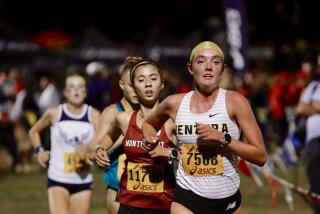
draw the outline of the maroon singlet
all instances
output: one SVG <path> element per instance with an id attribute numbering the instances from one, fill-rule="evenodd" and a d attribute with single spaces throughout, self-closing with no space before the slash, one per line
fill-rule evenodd
<path id="1" fill-rule="evenodd" d="M 127 158 L 125 162 L 125 168 L 121 178 L 120 191 L 118 198 L 119 202 L 128 206 L 152 209 L 158 209 L 169 210 L 172 202 L 173 190 L 175 183 L 175 179 L 173 170 L 173 166 L 168 163 L 168 158 L 164 157 L 155 158 L 151 158 L 147 152 L 141 148 L 142 143 L 144 138 L 141 130 L 137 125 L 137 111 L 132 113 L 127 132 L 123 140 L 122 144 Z M 174 146 L 168 137 L 163 126 L 158 134 L 159 138 L 159 143 L 166 148 Z"/>

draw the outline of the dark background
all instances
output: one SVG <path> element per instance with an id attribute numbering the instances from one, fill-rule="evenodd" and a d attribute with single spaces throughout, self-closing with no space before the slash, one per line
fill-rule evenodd
<path id="1" fill-rule="evenodd" d="M 78 34 L 84 27 L 93 25 L 97 27 L 111 39 L 116 41 L 123 42 L 127 41 L 141 43 L 145 38 L 149 28 L 155 24 L 160 26 L 173 36 L 178 38 L 202 25 L 204 20 L 211 15 L 216 15 L 221 17 L 223 13 L 221 2 L 207 4 L 206 1 L 179 0 L 147 1 L 87 1 L 83 2 L 57 1 L 45 1 L 39 2 L 12 0 L 1 0 L 1 18 L 10 23 L 22 31 L 28 34 L 43 30 L 49 27 L 55 27 L 71 34 Z"/>
<path id="2" fill-rule="evenodd" d="M 131 44 L 142 45 L 148 37 L 149 30 L 154 26 L 158 26 L 165 32 L 174 38 L 180 39 L 197 30 L 203 32 L 204 36 L 208 31 L 208 24 L 212 19 L 220 21 L 220 26 L 224 24 L 223 0 L 214 1 L 178 0 L 142 1 L 36 1 L 0 0 L 0 20 L 10 25 L 24 35 L 29 36 L 50 28 L 58 29 L 73 37 L 79 35 L 87 26 L 95 26 L 107 37 L 113 41 L 125 44 Z M 317 24 L 319 3 L 315 1 L 283 0 L 262 1 L 244 0 L 247 12 L 248 44 L 265 47 L 271 46 L 275 51 L 274 61 L 276 65 L 274 69 L 280 69 L 284 67 L 296 67 L 298 59 L 319 53 L 319 32 Z"/>
<path id="3" fill-rule="evenodd" d="M 219 0 L 214 1 L 178 0 L 144 1 L 125 1 L 121 0 L 115 1 L 30 1 L 8 0 L 0 0 L 1 15 L 0 18 L 5 21 L 10 23 L 23 32 L 30 34 L 51 27 L 59 28 L 68 33 L 74 34 L 77 33 L 87 26 L 94 25 L 98 27 L 109 37 L 114 40 L 123 42 L 124 41 L 142 42 L 145 35 L 148 29 L 155 24 L 160 26 L 171 35 L 178 38 L 204 25 L 206 20 L 211 16 L 216 16 L 223 19 L 223 1 Z M 279 40 L 289 38 L 295 38 L 299 36 L 307 37 L 313 39 L 319 36 L 319 31 L 315 25 L 317 19 L 319 4 L 315 1 L 284 0 L 264 1 L 255 1 L 245 0 L 248 16 L 250 36 L 253 40 L 262 42 L 267 39 Z"/>

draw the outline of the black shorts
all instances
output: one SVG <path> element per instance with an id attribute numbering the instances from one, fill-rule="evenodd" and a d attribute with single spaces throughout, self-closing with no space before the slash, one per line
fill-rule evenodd
<path id="1" fill-rule="evenodd" d="M 73 184 L 63 183 L 52 180 L 48 178 L 48 182 L 47 184 L 48 190 L 51 187 L 55 186 L 59 186 L 64 188 L 67 189 L 70 194 L 74 194 L 85 190 L 92 190 L 93 184 L 92 182 L 83 184 Z"/>
<path id="2" fill-rule="evenodd" d="M 121 203 L 119 209 L 118 214 L 170 214 L 170 211 L 168 210 L 153 209 L 141 208 L 129 206 L 122 204 Z"/>
<path id="3" fill-rule="evenodd" d="M 174 191 L 173 200 L 173 201 L 178 203 L 184 206 L 190 210 L 191 211 L 197 214 L 213 214 L 211 213 L 220 214 L 230 214 L 234 212 L 240 207 L 241 201 L 241 194 L 239 190 L 233 195 L 226 198 L 218 199 L 210 199 L 203 197 L 200 196 L 192 192 L 193 191 L 186 190 L 177 185 Z"/>

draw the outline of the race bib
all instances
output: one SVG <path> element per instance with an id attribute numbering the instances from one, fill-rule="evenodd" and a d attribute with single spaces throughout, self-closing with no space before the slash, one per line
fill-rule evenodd
<path id="1" fill-rule="evenodd" d="M 222 174 L 223 172 L 223 159 L 221 155 L 220 154 L 212 155 L 208 157 L 204 157 L 204 155 L 203 154 L 199 152 L 198 145 L 196 144 L 183 144 L 182 147 L 182 162 L 183 168 L 185 175 L 198 176 L 217 176 Z"/>
<path id="2" fill-rule="evenodd" d="M 118 159 L 118 163 L 117 176 L 119 180 L 120 180 L 125 168 L 125 164 L 126 156 L 127 155 L 123 154 L 121 155 L 120 155 Z"/>
<path id="3" fill-rule="evenodd" d="M 65 173 L 74 172 L 80 172 L 89 171 L 91 166 L 90 165 L 90 161 L 86 155 L 81 155 L 77 153 L 64 153 L 64 171 Z"/>
<path id="4" fill-rule="evenodd" d="M 127 189 L 132 191 L 150 193 L 159 193 L 163 192 L 164 188 L 163 173 L 164 173 L 163 169 L 157 170 L 152 170 L 156 168 L 151 169 L 152 166 L 148 164 L 128 162 L 127 169 L 127 176 L 128 174 L 127 183 Z"/>

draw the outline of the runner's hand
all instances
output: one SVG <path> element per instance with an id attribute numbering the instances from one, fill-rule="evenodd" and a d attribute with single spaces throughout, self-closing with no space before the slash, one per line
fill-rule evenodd
<path id="1" fill-rule="evenodd" d="M 50 152 L 45 150 L 46 151 L 39 152 L 37 155 L 37 160 L 40 165 L 44 168 L 46 168 L 50 157 Z"/>
<path id="2" fill-rule="evenodd" d="M 96 153 L 96 156 L 95 161 L 97 165 L 101 168 L 105 168 L 109 166 L 110 165 L 110 161 L 106 151 L 103 149 L 98 149 Z"/>
<path id="3" fill-rule="evenodd" d="M 159 143 L 155 148 L 148 153 L 152 158 L 159 157 L 168 157 L 169 152 L 170 148 L 166 148 L 162 147 Z"/>
<path id="4" fill-rule="evenodd" d="M 146 137 L 143 142 L 142 147 L 145 151 L 150 151 L 154 149 L 158 144 L 159 139 L 158 137 L 154 137 L 150 136 L 151 137 Z"/>

